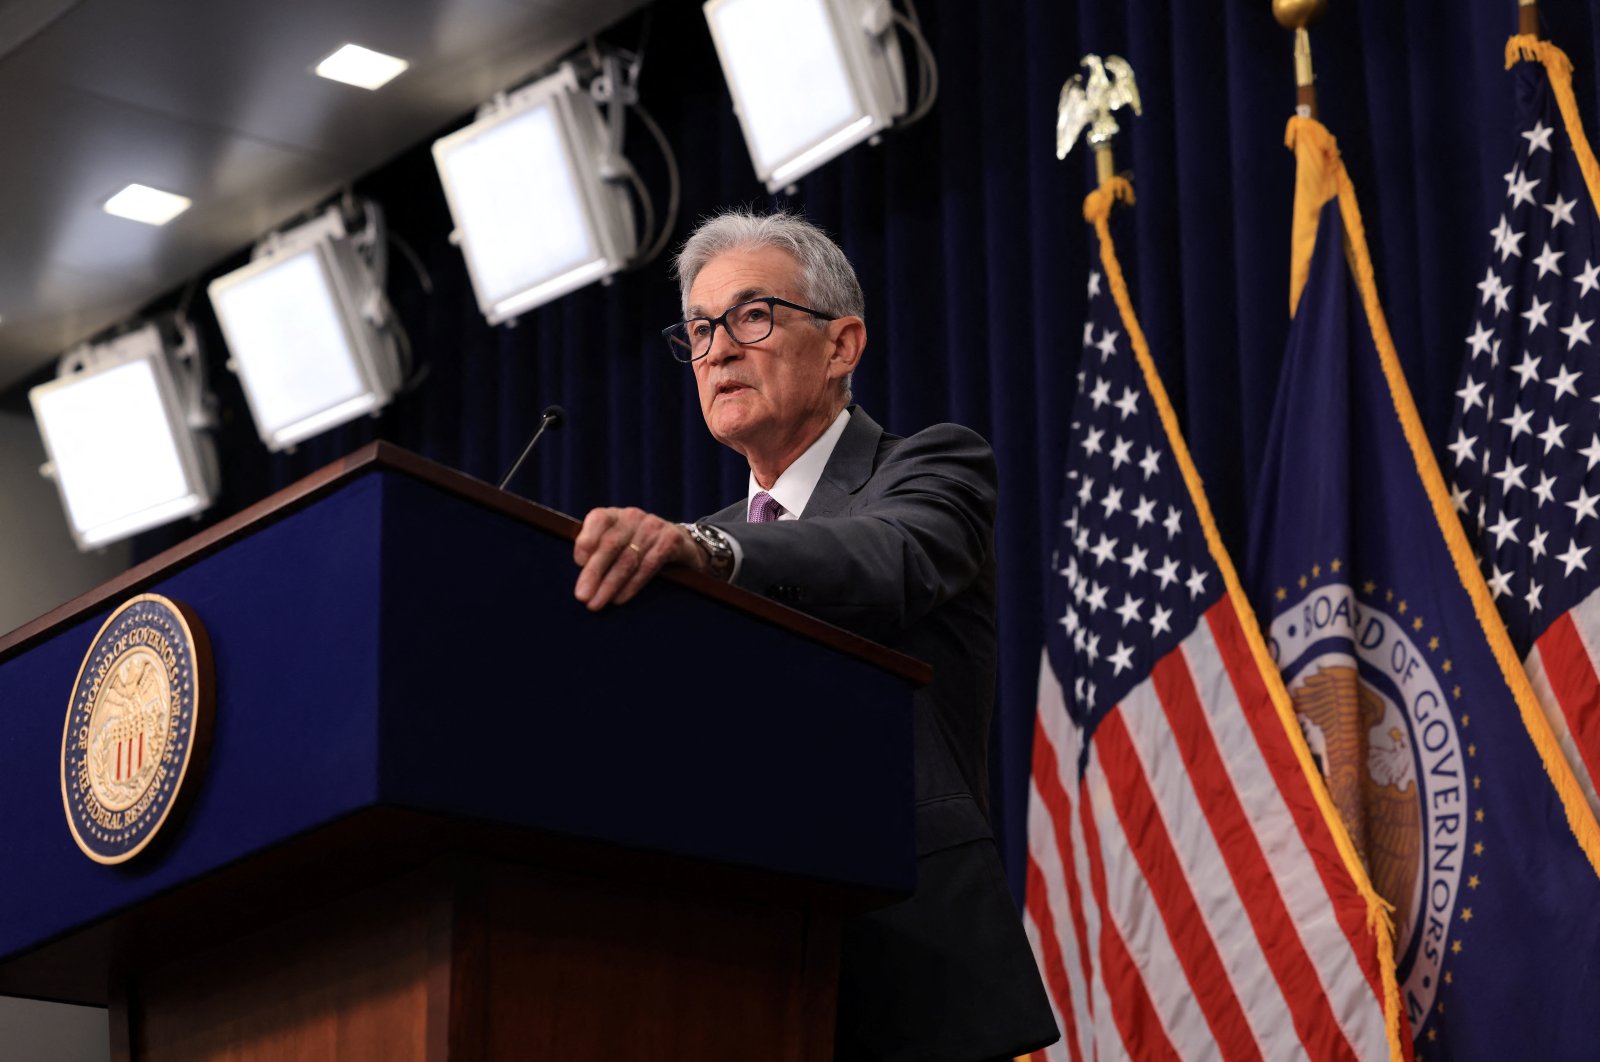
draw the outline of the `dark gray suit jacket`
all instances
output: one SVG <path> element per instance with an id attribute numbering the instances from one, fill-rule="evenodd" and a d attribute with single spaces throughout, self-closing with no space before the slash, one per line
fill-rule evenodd
<path id="1" fill-rule="evenodd" d="M 918 889 L 911 899 L 847 922 L 843 943 L 836 1057 L 842 1059 L 972 1060 L 1015 1056 L 1056 1040 L 1057 1030 L 999 863 L 986 815 L 986 746 L 996 678 L 994 530 L 997 482 L 992 450 L 980 436 L 957 425 L 938 425 L 904 439 L 889 435 L 856 406 L 800 520 L 749 525 L 743 500 L 707 519 L 739 541 L 742 557 L 736 583 L 934 664 L 934 681 L 916 695 L 914 720 Z"/>

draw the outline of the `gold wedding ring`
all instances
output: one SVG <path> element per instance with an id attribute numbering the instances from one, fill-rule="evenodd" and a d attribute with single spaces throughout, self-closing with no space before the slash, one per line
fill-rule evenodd
<path id="1" fill-rule="evenodd" d="M 627 547 L 637 553 L 642 553 L 642 551 L 636 543 L 631 542 L 627 544 Z"/>

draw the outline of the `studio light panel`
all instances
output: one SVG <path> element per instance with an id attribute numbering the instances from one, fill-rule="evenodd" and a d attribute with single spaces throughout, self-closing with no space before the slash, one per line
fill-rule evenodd
<path id="1" fill-rule="evenodd" d="M 31 389 L 29 397 L 76 544 L 88 551 L 207 508 L 212 500 L 201 453 L 187 424 L 154 327 L 125 341 L 98 364 Z"/>
<path id="2" fill-rule="evenodd" d="M 302 247 L 265 255 L 241 269 L 211 283 L 209 293 L 259 434 L 270 449 L 280 450 L 327 429 L 382 407 L 399 385 L 384 340 L 361 309 L 370 295 L 359 260 L 345 241 L 324 239 Z"/>
<path id="3" fill-rule="evenodd" d="M 623 268 L 636 240 L 631 209 L 622 190 L 601 177 L 599 160 L 604 148 L 604 131 L 595 105 L 580 89 L 570 67 L 490 106 L 477 122 L 434 143 L 433 153 L 480 309 L 492 325 L 506 321 Z"/>
<path id="4" fill-rule="evenodd" d="M 855 0 L 708 0 L 703 7 L 757 175 L 774 193 L 886 127 L 905 109 L 904 76 L 897 44 L 891 32 L 869 33 L 864 21 L 865 5 Z"/>

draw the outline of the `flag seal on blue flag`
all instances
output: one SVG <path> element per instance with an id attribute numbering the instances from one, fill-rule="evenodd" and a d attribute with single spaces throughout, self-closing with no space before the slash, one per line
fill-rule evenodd
<path id="1" fill-rule="evenodd" d="M 1430 1010 L 1437 990 L 1467 852 L 1470 793 L 1465 772 L 1465 743 L 1448 706 L 1451 660 L 1440 638 L 1393 588 L 1360 578 L 1336 556 L 1295 581 L 1309 585 L 1301 598 L 1285 593 L 1268 633 L 1268 647 L 1280 668 L 1308 744 L 1334 800 L 1365 856 L 1376 889 L 1395 906 L 1397 962 L 1404 996 L 1413 1015 Z"/>

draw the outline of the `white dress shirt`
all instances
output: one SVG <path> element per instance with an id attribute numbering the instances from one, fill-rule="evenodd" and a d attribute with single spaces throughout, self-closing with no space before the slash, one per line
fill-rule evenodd
<path id="1" fill-rule="evenodd" d="M 849 420 L 849 410 L 841 411 L 824 433 L 787 468 L 781 474 L 767 493 L 782 506 L 778 520 L 794 520 L 799 518 L 820 479 L 821 475 Z M 752 472 L 749 476 L 747 498 L 747 515 L 757 493 L 763 491 Z"/>
<path id="2" fill-rule="evenodd" d="M 782 472 L 767 493 L 780 504 L 779 520 L 796 520 L 804 510 L 849 420 L 850 414 L 848 408 L 841 411 L 822 435 Z M 734 554 L 734 565 L 729 581 L 736 579 L 742 562 L 742 551 L 736 535 L 727 535 Z M 752 472 L 748 480 L 747 512 L 756 495 L 763 491 Z"/>

